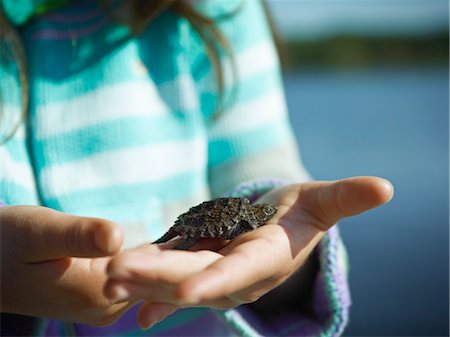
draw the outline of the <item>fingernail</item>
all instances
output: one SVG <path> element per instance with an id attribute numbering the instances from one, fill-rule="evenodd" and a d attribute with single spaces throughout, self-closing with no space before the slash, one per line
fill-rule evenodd
<path id="1" fill-rule="evenodd" d="M 128 290 L 121 286 L 116 286 L 114 289 L 113 294 L 109 299 L 112 304 L 114 304 L 128 300 L 130 295 L 128 291 Z"/>
<path id="2" fill-rule="evenodd" d="M 156 324 L 156 321 L 152 321 L 154 320 L 150 321 L 149 321 L 144 324 L 139 324 L 139 325 L 142 330 L 146 330 L 150 328 L 155 324 Z"/>
<path id="3" fill-rule="evenodd" d="M 144 324 L 141 325 L 141 328 L 144 330 L 146 330 L 152 327 L 156 324 L 160 322 L 168 316 L 166 315 L 159 316 L 159 315 L 150 319 Z"/>
<path id="4" fill-rule="evenodd" d="M 146 322 L 143 324 L 139 324 L 142 330 L 146 330 L 152 327 L 159 322 L 160 322 L 161 319 L 157 318 L 154 318 L 150 319 Z"/>
<path id="5" fill-rule="evenodd" d="M 392 183 L 389 180 L 383 179 L 383 187 L 386 198 L 386 202 L 388 202 L 393 198 L 394 194 L 394 187 Z"/>
<path id="6" fill-rule="evenodd" d="M 114 248 L 112 240 L 109 239 L 108 236 L 102 228 L 97 228 L 97 229 L 94 236 L 95 243 L 97 248 L 101 251 L 109 254 L 113 253 Z"/>
<path id="7" fill-rule="evenodd" d="M 105 226 L 100 226 L 102 227 L 97 228 L 94 235 L 94 239 L 96 247 L 101 251 L 108 254 L 113 254 L 117 252 L 121 245 L 123 241 L 123 234 L 119 227 L 106 228 Z"/>

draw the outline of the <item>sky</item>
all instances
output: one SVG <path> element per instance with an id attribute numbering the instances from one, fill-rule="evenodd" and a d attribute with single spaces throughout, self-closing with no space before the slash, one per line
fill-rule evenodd
<path id="1" fill-rule="evenodd" d="M 448 29 L 449 6 L 447 0 L 268 0 L 274 19 L 281 34 L 285 37 L 319 38 L 340 33 L 352 33 L 382 35 L 396 34 L 419 35 L 424 35 Z"/>

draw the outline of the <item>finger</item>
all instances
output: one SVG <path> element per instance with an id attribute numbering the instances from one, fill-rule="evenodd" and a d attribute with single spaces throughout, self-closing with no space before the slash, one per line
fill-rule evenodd
<path id="1" fill-rule="evenodd" d="M 173 306 L 179 306 L 183 304 L 176 296 L 177 290 L 176 286 L 153 284 L 148 284 L 144 285 L 130 281 L 113 281 L 109 280 L 105 288 L 105 293 L 109 299 L 111 304 L 117 304 L 127 302 L 135 303 L 144 299 L 153 302 L 159 302 L 169 304 Z M 189 307 L 195 306 L 198 307 L 209 307 L 219 309 L 226 309 L 234 307 L 240 304 L 249 302 L 248 300 L 237 297 L 227 298 L 229 297 L 223 297 L 196 303 L 195 305 L 189 304 Z"/>
<path id="2" fill-rule="evenodd" d="M 185 305 L 180 307 L 186 307 L 193 308 L 191 307 L 203 308 L 221 309 L 219 310 L 234 308 L 242 304 L 247 302 L 239 300 L 228 298 L 230 297 L 220 297 L 222 298 L 217 298 L 213 300 L 206 300 L 201 302 L 190 304 Z"/>
<path id="3" fill-rule="evenodd" d="M 144 302 L 140 307 L 137 314 L 137 321 L 142 329 L 148 329 L 176 311 L 178 307 L 174 305 L 165 303 L 157 302 Z"/>
<path id="4" fill-rule="evenodd" d="M 105 295 L 114 303 L 121 301 L 136 299 L 142 299 L 155 300 L 164 302 L 177 303 L 176 292 L 176 286 L 186 278 L 204 269 L 213 262 L 222 257 L 219 253 L 208 251 L 188 252 L 184 251 L 166 250 L 160 251 L 158 247 L 154 245 L 148 245 L 148 246 L 124 252 L 110 261 L 107 268 L 107 272 L 110 278 L 106 284 L 104 290 Z"/>
<path id="5" fill-rule="evenodd" d="M 351 178 L 329 182 L 316 182 L 301 185 L 300 196 L 298 200 L 299 208 L 303 209 L 314 219 L 319 220 L 314 224 L 322 230 L 326 230 L 343 218 L 355 215 L 379 206 L 388 202 L 393 197 L 393 187 L 391 183 L 385 179 L 374 177 L 355 177 Z"/>
<path id="6" fill-rule="evenodd" d="M 2 244 L 8 236 L 13 236 L 15 244 L 19 246 L 18 251 L 23 262 L 35 262 L 46 261 L 64 257 L 94 257 L 107 256 L 119 252 L 123 239 L 123 235 L 119 226 L 107 220 L 76 216 L 60 212 L 44 207 L 22 206 L 9 207 L 2 218 L 7 223 L 12 224 L 6 230 L 1 232 L 8 234 L 2 240 Z"/>
<path id="7" fill-rule="evenodd" d="M 128 280 L 108 280 L 104 287 L 104 294 L 112 304 L 123 303 L 121 302 L 132 301 L 145 300 L 158 301 L 176 304 L 175 295 L 176 289 L 174 285 L 166 284 L 161 284 L 157 282 L 140 283 Z"/>
<path id="8" fill-rule="evenodd" d="M 204 270 L 185 280 L 178 288 L 177 295 L 181 303 L 190 304 L 195 304 L 200 302 L 209 301 L 235 293 L 261 280 L 269 278 L 284 277 L 283 271 L 290 269 L 286 266 L 291 262 L 289 244 L 287 237 L 280 237 L 274 240 L 284 240 L 287 242 L 274 242 L 268 238 L 272 237 L 267 235 L 262 237 L 256 238 L 240 244 L 226 256 L 213 263 Z M 270 230 L 269 226 L 265 226 L 261 230 Z"/>
<path id="9" fill-rule="evenodd" d="M 107 272 L 110 278 L 115 279 L 131 280 L 142 283 L 151 282 L 157 282 L 171 284 L 176 284 L 185 278 L 202 270 L 223 256 L 215 252 L 205 250 L 194 252 L 189 251 L 167 250 L 160 250 L 154 245 L 149 245 L 137 249 L 124 252 L 112 259 L 108 265 Z"/>

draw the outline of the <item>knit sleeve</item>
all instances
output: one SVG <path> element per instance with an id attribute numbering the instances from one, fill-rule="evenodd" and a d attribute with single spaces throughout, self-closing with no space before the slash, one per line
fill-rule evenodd
<path id="1" fill-rule="evenodd" d="M 3 41 L 0 42 L 0 50 L 2 50 L 2 55 L 0 58 L 0 167 L 0 200 L 9 205 L 25 204 L 34 205 L 38 205 L 38 198 L 32 166 L 31 159 L 27 144 L 26 135 L 25 118 L 21 116 L 21 92 L 18 77 L 18 70 L 9 53 L 9 46 Z"/>
<path id="2" fill-rule="evenodd" d="M 232 83 L 233 78 L 228 74 L 228 87 L 231 98 L 226 109 L 210 120 L 208 131 L 208 175 L 212 196 L 244 196 L 254 200 L 274 188 L 293 182 L 299 183 L 312 180 L 303 166 L 288 117 L 277 55 L 260 1 L 241 1 L 211 2 L 205 1 L 203 10 L 209 14 L 216 13 L 220 18 L 229 11 L 233 11 L 233 6 L 240 6 L 230 18 L 219 22 L 221 30 L 229 41 L 234 54 L 237 71 L 237 83 Z M 346 278 L 346 256 L 337 228 L 333 228 L 327 234 L 313 253 L 319 264 L 311 297 L 311 312 L 306 315 L 298 313 L 293 310 L 270 320 L 264 319 L 248 306 L 244 305 L 232 310 L 217 311 L 218 315 L 222 318 L 241 336 L 334 336 L 341 335 L 347 321 L 350 300 Z M 215 98 L 212 85 L 210 90 L 203 90 L 201 98 L 202 107 L 211 110 Z M 204 81 L 204 88 L 208 88 L 206 76 L 199 81 Z M 230 70 L 230 64 L 225 64 L 225 69 Z M 236 90 L 229 89 L 234 85 Z"/>

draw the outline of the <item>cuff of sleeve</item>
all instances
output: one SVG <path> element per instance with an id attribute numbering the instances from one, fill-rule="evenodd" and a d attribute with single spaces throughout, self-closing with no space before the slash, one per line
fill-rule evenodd
<path id="1" fill-rule="evenodd" d="M 241 184 L 226 193 L 226 196 L 231 197 L 243 197 L 248 198 L 252 202 L 254 201 L 264 194 L 275 188 L 283 186 L 293 182 L 287 179 L 273 178 L 265 178 L 246 182 Z"/>
<path id="2" fill-rule="evenodd" d="M 340 237 L 338 228 L 334 226 L 327 233 L 316 248 L 315 253 L 319 257 L 320 267 L 317 273 L 312 296 L 312 311 L 308 316 L 295 313 L 281 317 L 269 322 L 261 320 L 256 313 L 252 311 L 244 305 L 237 308 L 223 311 L 215 312 L 230 325 L 239 336 L 270 336 L 274 335 L 281 336 L 328 336 L 333 337 L 342 335 L 348 321 L 349 309 L 351 302 L 347 279 L 348 264 L 346 252 Z M 246 197 L 253 201 L 263 194 L 274 188 L 288 184 L 289 180 L 275 179 L 262 179 L 241 184 L 229 192 L 228 196 L 239 197 Z"/>

